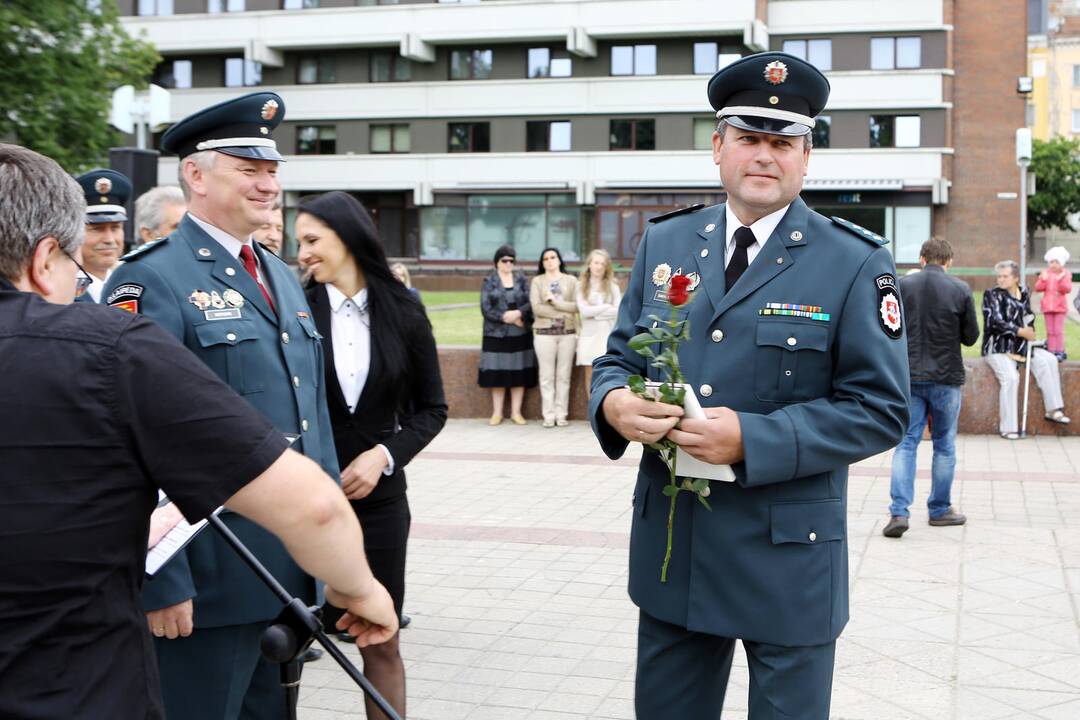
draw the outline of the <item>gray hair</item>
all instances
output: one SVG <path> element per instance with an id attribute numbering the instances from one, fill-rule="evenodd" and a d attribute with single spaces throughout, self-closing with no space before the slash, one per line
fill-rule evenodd
<path id="1" fill-rule="evenodd" d="M 186 205 L 186 201 L 182 190 L 175 186 L 159 186 L 149 190 L 141 195 L 135 202 L 135 228 L 137 232 L 145 228 L 149 230 L 156 230 L 164 221 L 164 207 L 170 205 Z"/>
<path id="2" fill-rule="evenodd" d="M 812 149 L 813 145 L 813 135 L 812 130 L 802 136 L 804 143 L 804 151 L 808 151 Z M 723 138 L 726 130 L 729 124 L 726 118 L 720 118 L 715 131 Z"/>
<path id="3" fill-rule="evenodd" d="M 186 201 L 190 202 L 191 196 L 191 191 L 184 178 L 184 169 L 185 165 L 188 161 L 192 161 L 203 171 L 209 170 L 213 168 L 219 155 L 218 151 L 212 150 L 203 150 L 192 154 L 180 159 L 177 170 L 179 185 Z"/>
<path id="4" fill-rule="evenodd" d="M 37 244 L 45 237 L 55 237 L 62 249 L 70 253 L 77 251 L 83 241 L 86 202 L 82 189 L 55 161 L 28 149 L 15 145 L 0 143 L 0 258 L 0 275 L 12 280 L 22 275 L 29 264 Z"/>
<path id="5" fill-rule="evenodd" d="M 1014 277 L 1019 278 L 1019 267 L 1017 263 L 1011 260 L 1006 260 L 996 263 L 994 267 L 995 273 L 1008 269 Z"/>

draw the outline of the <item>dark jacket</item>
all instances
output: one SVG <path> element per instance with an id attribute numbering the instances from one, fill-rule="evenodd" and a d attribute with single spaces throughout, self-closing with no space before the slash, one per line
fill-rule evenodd
<path id="1" fill-rule="evenodd" d="M 987 290 L 984 294 L 982 306 L 984 321 L 984 335 L 982 345 L 982 356 L 994 353 L 1009 353 L 1023 356 L 1027 350 L 1027 341 L 1016 334 L 1021 327 L 1034 327 L 1034 314 L 1031 310 L 1029 302 L 1029 292 L 1027 288 L 1021 288 L 1020 298 L 1015 298 L 1003 289 L 996 287 Z"/>
<path id="2" fill-rule="evenodd" d="M 529 281 L 522 272 L 514 272 L 514 289 L 508 293 L 503 290 L 498 272 L 494 271 L 485 278 L 481 290 L 481 310 L 484 318 L 483 335 L 487 337 L 505 337 L 509 334 L 520 335 L 522 331 L 515 326 L 504 323 L 501 316 L 508 310 L 513 309 L 521 310 L 525 324 L 524 332 L 530 331 L 533 318 L 530 300 Z"/>
<path id="3" fill-rule="evenodd" d="M 398 496 L 406 492 L 405 466 L 441 431 L 446 422 L 448 409 L 445 399 L 435 343 L 429 322 L 419 307 L 413 312 L 400 312 L 400 321 L 406 325 L 406 343 L 408 362 L 402 380 L 390 389 L 379 378 L 383 372 L 378 353 L 372 351 L 368 375 L 354 413 L 350 413 L 337 377 L 331 331 L 331 308 L 325 286 L 315 285 L 306 291 L 318 330 L 323 337 L 327 401 L 339 465 L 343 469 L 360 454 L 380 444 L 387 448 L 394 460 L 394 473 L 381 479 L 372 493 L 358 502 L 368 504 Z"/>
<path id="4" fill-rule="evenodd" d="M 948 276 L 941 265 L 927 264 L 922 271 L 899 278 L 899 285 L 907 323 L 909 365 L 912 382 L 925 382 L 956 386 L 964 384 L 965 374 L 960 348 L 961 343 L 966 346 L 973 346 L 980 335 L 972 292 L 969 286 L 961 280 Z"/>

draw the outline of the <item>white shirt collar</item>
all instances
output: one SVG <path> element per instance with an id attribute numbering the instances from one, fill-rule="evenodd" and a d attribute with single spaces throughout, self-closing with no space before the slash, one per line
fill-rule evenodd
<path id="1" fill-rule="evenodd" d="M 778 210 L 761 218 L 749 226 L 754 235 L 757 242 L 757 249 L 762 248 L 776 228 L 789 208 L 791 203 Z M 725 205 L 726 213 L 726 223 L 725 227 L 726 245 L 729 249 L 733 247 L 733 236 L 735 231 L 742 226 L 742 221 L 734 214 L 729 203 Z"/>
<path id="2" fill-rule="evenodd" d="M 225 250 L 231 254 L 234 259 L 238 258 L 242 247 L 246 245 L 250 246 L 252 243 L 250 235 L 246 240 L 237 239 L 223 230 L 203 220 L 188 212 L 187 215 L 212 238 L 218 242 Z"/>
<path id="3" fill-rule="evenodd" d="M 366 309 L 367 288 L 363 288 L 350 298 L 343 293 L 335 286 L 327 283 L 326 288 L 330 305 L 333 312 L 338 313 L 346 301 L 351 299 L 354 304 L 362 311 Z"/>

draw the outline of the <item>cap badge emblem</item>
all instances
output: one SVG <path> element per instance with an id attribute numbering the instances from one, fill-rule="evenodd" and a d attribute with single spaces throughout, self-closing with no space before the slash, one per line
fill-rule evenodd
<path id="1" fill-rule="evenodd" d="M 788 69 L 785 63 L 777 60 L 769 63 L 765 66 L 764 77 L 767 82 L 773 85 L 778 85 L 786 81 L 788 77 Z"/>
<path id="2" fill-rule="evenodd" d="M 94 188 L 100 194 L 107 194 L 112 188 L 112 181 L 106 177 L 100 177 L 95 180 Z"/>
<path id="3" fill-rule="evenodd" d="M 262 107 L 260 114 L 263 120 L 269 121 L 273 119 L 277 113 L 279 106 L 278 101 L 271 99 L 266 101 Z"/>

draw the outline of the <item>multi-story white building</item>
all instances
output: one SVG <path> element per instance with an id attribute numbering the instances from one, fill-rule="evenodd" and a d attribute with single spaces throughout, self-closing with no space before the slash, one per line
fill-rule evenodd
<path id="1" fill-rule="evenodd" d="M 619 259 L 632 257 L 649 217 L 692 202 L 718 203 L 724 196 L 709 150 L 715 121 L 704 92 L 709 75 L 734 58 L 764 49 L 780 49 L 805 57 L 826 72 L 834 89 L 820 120 L 803 198 L 825 214 L 840 214 L 891 238 L 898 263 L 915 263 L 919 246 L 933 232 L 964 246 L 966 229 L 1011 240 L 1018 210 L 997 199 L 996 191 L 1012 190 L 1011 137 L 1023 121 L 1023 103 L 1011 97 L 1016 76 L 1024 74 L 1026 36 L 1022 3 L 988 0 L 396 0 L 118 0 L 128 31 L 145 34 L 165 58 L 155 81 L 171 88 L 174 120 L 259 84 L 282 94 L 288 112 L 275 137 L 288 162 L 281 172 L 288 207 L 302 194 L 342 188 L 356 193 L 375 214 L 390 254 L 435 263 L 489 262 L 496 246 L 510 241 L 526 259 L 552 244 L 574 259 L 593 247 L 604 247 Z M 997 259 L 974 241 L 962 261 L 983 265 Z M 175 158 L 160 161 L 160 182 L 175 182 Z M 964 152 L 982 153 L 978 164 L 962 167 Z M 968 119 L 983 125 L 966 133 Z"/>

